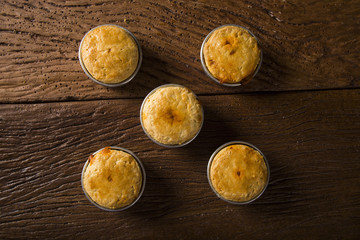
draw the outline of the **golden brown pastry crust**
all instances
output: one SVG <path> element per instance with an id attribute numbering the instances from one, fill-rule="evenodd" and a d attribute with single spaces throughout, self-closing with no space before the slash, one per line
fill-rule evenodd
<path id="1" fill-rule="evenodd" d="M 240 27 L 234 26 L 225 26 L 213 32 L 205 44 L 203 51 L 206 67 L 212 75 L 222 83 L 238 83 L 247 80 L 246 78 L 251 77 L 260 61 L 260 51 L 256 39 L 246 30 Z"/>
<path id="2" fill-rule="evenodd" d="M 188 89 L 184 87 L 174 86 L 167 86 L 158 89 L 146 99 L 142 111 L 142 123 L 148 134 L 157 141 L 163 144 L 170 145 L 182 144 L 193 138 L 199 131 L 202 123 L 203 115 L 201 106 L 195 95 Z"/>
<path id="3" fill-rule="evenodd" d="M 84 189 L 93 201 L 104 207 L 114 209 L 121 208 L 129 205 L 136 200 L 140 192 L 142 184 L 142 174 L 139 165 L 133 156 L 125 152 L 117 150 L 113 150 L 108 148 L 105 148 L 93 156 L 89 156 L 89 163 L 84 173 L 83 182 Z"/>
<path id="4" fill-rule="evenodd" d="M 217 153 L 212 162 L 210 169 L 210 180 L 215 190 L 225 199 L 238 202 L 246 202 L 258 196 L 267 184 L 268 170 L 262 155 L 259 152 L 252 148 L 244 145 L 237 144 L 235 145 L 231 145 L 224 148 Z"/>
<path id="5" fill-rule="evenodd" d="M 85 36 L 81 48 L 81 55 L 84 65 L 88 71 L 95 79 L 105 83 L 118 83 L 123 81 L 130 77 L 133 74 L 137 67 L 139 59 L 139 52 L 138 47 L 134 39 L 123 29 L 119 27 L 111 25 L 103 25 L 92 30 Z"/>

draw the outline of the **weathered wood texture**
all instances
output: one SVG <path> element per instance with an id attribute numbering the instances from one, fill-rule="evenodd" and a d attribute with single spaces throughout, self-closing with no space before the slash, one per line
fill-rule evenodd
<path id="1" fill-rule="evenodd" d="M 36 104 L 0 104 L 0 172 L 0 238 L 100 238 L 113 239 L 261 239 L 265 238 L 282 239 L 357 239 L 360 235 L 360 160 L 360 90 L 338 90 L 292 93 L 267 93 L 200 97 L 205 111 L 205 124 L 197 139 L 186 147 L 175 149 L 169 149 L 158 146 L 149 140 L 143 132 L 139 122 L 140 99 L 106 100 Z M 96 208 L 85 198 L 80 185 L 81 170 L 89 154 L 106 145 L 118 145 L 134 151 L 144 163 L 147 174 L 147 185 L 143 196 L 137 204 L 124 212 L 108 213 Z M 206 176 L 206 168 L 209 157 L 218 146 L 230 140 L 241 140 L 250 142 L 259 147 L 268 158 L 271 169 L 270 184 L 264 195 L 252 204 L 245 206 L 235 206 L 218 199 L 209 187 Z"/>
<path id="2" fill-rule="evenodd" d="M 151 1 L 147 0 L 135 1 L 108 1 L 104 0 L 86 1 L 16 1 L 4 0 L 1 5 L 0 14 L 0 102 L 5 103 L 51 101 L 77 99 L 105 99 L 142 97 L 152 89 L 161 84 L 170 82 L 186 85 L 199 94 L 230 93 L 236 92 L 347 88 L 358 88 L 360 84 L 359 58 L 360 54 L 360 4 L 359 0 L 343 1 L 338 0 L 326 1 L 240 1 L 236 0 L 218 1 Z M 134 33 L 141 43 L 144 55 L 144 61 L 140 72 L 134 81 L 126 86 L 116 89 L 107 89 L 92 82 L 82 71 L 79 64 L 77 54 L 79 43 L 85 33 L 96 25 L 114 23 L 124 26 Z M 247 86 L 238 88 L 224 88 L 211 81 L 203 72 L 199 58 L 200 46 L 205 36 L 218 25 L 233 23 L 245 26 L 257 35 L 264 52 L 264 58 L 262 68 L 254 80 Z"/>

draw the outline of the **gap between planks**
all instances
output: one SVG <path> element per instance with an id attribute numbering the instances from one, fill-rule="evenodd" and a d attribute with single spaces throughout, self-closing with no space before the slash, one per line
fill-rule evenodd
<path id="1" fill-rule="evenodd" d="M 213 94 L 209 93 L 201 94 L 195 94 L 200 97 L 215 96 L 238 95 L 243 95 L 264 94 L 271 94 L 275 93 L 280 94 L 292 93 L 315 92 L 338 91 L 348 90 L 347 91 L 355 90 L 355 91 L 360 89 L 360 87 L 355 87 L 353 88 L 337 88 L 315 89 L 311 89 L 291 90 L 269 91 L 254 91 L 238 93 L 219 93 Z M 83 99 L 75 100 L 77 99 L 66 100 L 68 99 L 61 100 L 39 101 L 41 100 L 31 101 L 12 101 L 0 102 L 0 104 L 4 104 L 2 105 L 9 104 L 17 105 L 28 104 L 39 104 L 56 103 L 60 103 L 83 102 L 101 101 L 112 100 L 133 100 L 144 99 L 146 96 L 142 97 L 128 97 L 120 98 L 122 97 L 116 98 L 105 98 Z"/>

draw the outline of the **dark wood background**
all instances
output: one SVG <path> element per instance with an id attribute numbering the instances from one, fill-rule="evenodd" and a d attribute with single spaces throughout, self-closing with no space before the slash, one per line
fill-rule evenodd
<path id="1" fill-rule="evenodd" d="M 260 1 L 253 0 L 191 1 L 80 1 L 21 1 L 1 0 L 0 16 L 0 239 L 39 238 L 71 239 L 76 238 L 114 239 L 360 239 L 360 4 L 359 0 L 303 1 L 298 0 Z M 143 196 L 137 204 L 124 212 L 110 213 L 96 208 L 86 199 L 81 189 L 80 177 L 83 164 L 91 153 L 107 145 L 122 146 L 135 152 L 145 165 L 147 176 L 147 185 Z M 139 120 L 140 105 L 146 94 L 154 88 L 164 83 L 177 83 L 187 86 L 197 93 L 205 111 L 205 123 L 197 139 L 183 148 L 169 149 L 161 147 L 150 141 L 142 131 Z M 112 89 L 95 84 L 82 71 L 77 56 L 78 46 L 84 34 L 94 26 L 113 22 L 125 27 L 135 34 L 142 46 L 144 57 L 140 72 L 132 82 L 120 88 Z M 231 205 L 217 198 L 210 188 L 206 176 L 208 158 L 219 145 L 232 140 L 247 141 L 259 147 L 267 157 L 271 168 L 271 176 L 268 188 L 260 199 L 246 206 Z M 247 27 L 258 36 L 264 55 L 263 64 L 256 78 L 246 86 L 234 88 L 218 86 L 203 73 L 199 56 L 202 40 L 213 28 L 229 22 Z"/>

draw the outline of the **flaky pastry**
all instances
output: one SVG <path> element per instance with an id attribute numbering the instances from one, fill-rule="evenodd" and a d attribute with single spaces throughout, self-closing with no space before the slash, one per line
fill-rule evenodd
<path id="1" fill-rule="evenodd" d="M 113 150 L 107 147 L 95 154 L 89 157 L 89 163 L 83 175 L 83 185 L 84 189 L 91 199 L 98 204 L 106 208 L 113 209 L 121 208 L 129 205 L 135 201 L 139 195 L 142 184 L 142 173 L 138 163 L 133 156 L 123 151 L 117 150 Z"/>
<path id="2" fill-rule="evenodd" d="M 166 86 L 158 89 L 145 100 L 142 110 L 142 120 L 143 126 L 148 134 L 157 141 L 163 144 L 171 145 L 182 144 L 192 139 L 197 134 L 201 127 L 203 118 L 202 107 L 194 94 L 188 88 L 177 86 Z"/>
<path id="3" fill-rule="evenodd" d="M 103 25 L 92 30 L 85 36 L 80 51 L 83 63 L 89 73 L 97 80 L 106 83 L 119 83 L 129 78 L 135 71 L 137 67 L 139 59 L 139 49 L 134 39 L 122 28 L 112 25 Z"/>
<path id="4" fill-rule="evenodd" d="M 236 145 L 231 145 L 224 148 L 219 151 L 214 158 L 211 164 L 210 171 L 210 179 L 213 187 L 219 195 L 228 200 L 239 202 L 246 202 L 258 196 L 267 184 L 268 171 L 267 166 L 262 155 L 254 149 L 246 145 L 234 144 Z"/>
<path id="5" fill-rule="evenodd" d="M 203 55 L 207 69 L 214 77 L 222 83 L 240 83 L 238 82 L 246 83 L 251 78 L 259 63 L 260 59 L 260 50 L 256 38 L 251 35 L 248 31 L 240 27 L 234 26 L 224 26 L 214 31 L 206 42 L 203 49 Z"/>

